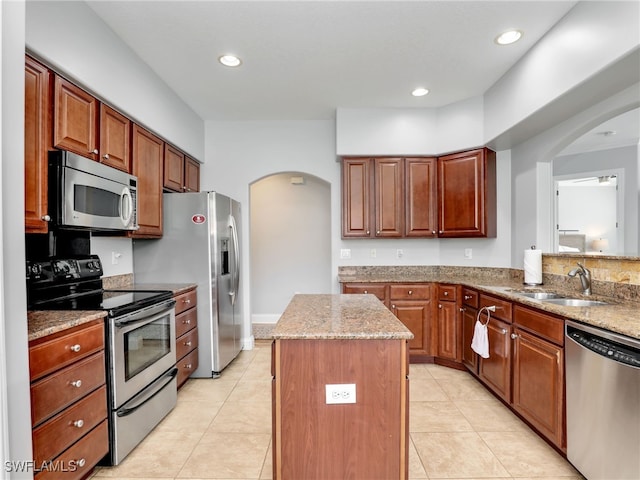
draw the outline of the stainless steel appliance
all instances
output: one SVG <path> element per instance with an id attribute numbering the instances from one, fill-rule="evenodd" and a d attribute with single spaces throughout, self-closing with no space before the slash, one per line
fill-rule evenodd
<path id="1" fill-rule="evenodd" d="M 237 355 L 241 349 L 242 315 L 242 303 L 240 285 L 240 268 L 241 256 L 239 244 L 240 204 L 228 197 L 214 192 L 193 192 L 176 194 L 168 193 L 163 195 L 163 238 L 155 240 L 135 240 L 133 249 L 135 282 L 154 282 L 163 281 L 196 283 L 198 287 L 198 302 L 197 306 L 199 338 L 198 353 L 199 366 L 191 376 L 196 377 L 216 377 Z"/>
<path id="2" fill-rule="evenodd" d="M 566 320 L 566 382 L 567 458 L 588 480 L 636 480 L 640 478 L 640 340 Z"/>
<path id="3" fill-rule="evenodd" d="M 97 230 L 134 230 L 138 229 L 137 218 L 137 177 L 67 151 L 49 151 L 49 205 L 53 224 L 58 227 Z"/>
<path id="4" fill-rule="evenodd" d="M 74 258 L 53 258 L 45 261 L 27 262 L 28 308 L 32 310 L 105 310 L 107 314 L 105 325 L 106 347 L 106 359 L 110 444 L 108 463 L 118 465 L 130 452 L 175 406 L 177 399 L 175 336 L 175 302 L 171 291 L 119 290 L 102 290 L 102 268 L 99 258 L 94 255 Z"/>

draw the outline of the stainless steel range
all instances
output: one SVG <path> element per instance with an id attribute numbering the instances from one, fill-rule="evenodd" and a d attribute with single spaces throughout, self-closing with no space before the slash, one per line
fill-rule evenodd
<path id="1" fill-rule="evenodd" d="M 107 312 L 105 331 L 107 341 L 106 368 L 108 387 L 110 442 L 110 453 L 106 461 L 113 466 L 119 464 L 128 454 L 175 406 L 177 398 L 176 378 L 177 374 L 175 344 L 175 302 L 171 291 L 127 290 L 106 290 L 102 288 L 102 267 L 98 256 L 90 255 L 71 258 L 53 258 L 43 261 L 27 262 L 27 277 L 28 309 L 33 310 L 103 310 Z"/>

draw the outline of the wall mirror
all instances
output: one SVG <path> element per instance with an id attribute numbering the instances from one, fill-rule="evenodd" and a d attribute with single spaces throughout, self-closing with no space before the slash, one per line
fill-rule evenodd
<path id="1" fill-rule="evenodd" d="M 636 108 L 609 120 L 588 132 L 568 146 L 553 159 L 552 170 L 554 185 L 554 252 L 628 256 L 639 256 L 638 216 L 639 212 L 639 162 L 640 111 Z"/>

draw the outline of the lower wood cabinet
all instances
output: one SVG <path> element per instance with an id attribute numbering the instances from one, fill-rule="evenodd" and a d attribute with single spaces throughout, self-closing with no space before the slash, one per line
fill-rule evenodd
<path id="1" fill-rule="evenodd" d="M 177 385 L 179 389 L 182 386 L 198 366 L 198 340 L 197 317 L 197 291 L 194 287 L 194 289 L 184 292 L 175 296 L 176 302 L 176 355 L 178 372 L 177 379 Z"/>
<path id="2" fill-rule="evenodd" d="M 458 304 L 459 291 L 460 287 L 455 285 L 437 284 L 438 304 L 436 329 L 437 335 L 437 343 L 436 358 L 451 360 L 457 362 L 461 362 L 461 337 L 459 332 L 461 327 L 460 322 L 460 308 Z"/>
<path id="3" fill-rule="evenodd" d="M 408 369 L 406 340 L 394 339 L 276 339 L 272 348 L 273 402 L 273 478 L 277 480 L 318 479 L 408 479 Z M 343 383 L 356 383 L 356 404 L 327 404 L 325 385 Z"/>
<path id="4" fill-rule="evenodd" d="M 462 294 L 461 337 L 461 359 L 464 366 L 476 376 L 478 372 L 478 356 L 471 347 L 471 343 L 473 338 L 475 328 L 475 324 L 477 320 L 479 300 L 479 293 L 466 287 L 462 287 Z"/>
<path id="5" fill-rule="evenodd" d="M 29 342 L 29 349 L 31 385 L 31 405 L 33 452 L 37 479 L 85 479 L 95 466 L 109 451 L 109 437 L 107 421 L 107 401 L 104 344 L 104 320 L 100 319 Z"/>
<path id="6" fill-rule="evenodd" d="M 433 284 L 391 284 L 389 288 L 389 307 L 392 312 L 413 334 L 414 338 L 409 341 L 409 348 L 410 362 L 420 362 L 432 359 L 434 350 L 433 319 L 434 315 L 433 290 Z"/>
<path id="7" fill-rule="evenodd" d="M 479 364 L 478 375 L 481 380 L 499 396 L 507 402 L 511 402 L 511 325 L 495 318 L 491 318 L 487 326 L 489 347 L 489 358 L 479 358 Z M 482 320 L 483 323 L 487 320 Z"/>

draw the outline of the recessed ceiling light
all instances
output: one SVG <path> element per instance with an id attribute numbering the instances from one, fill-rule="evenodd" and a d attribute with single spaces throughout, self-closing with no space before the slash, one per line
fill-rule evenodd
<path id="1" fill-rule="evenodd" d="M 240 66 L 242 62 L 240 58 L 234 55 L 227 54 L 219 57 L 218 60 L 221 64 L 230 67 L 235 67 Z"/>
<path id="2" fill-rule="evenodd" d="M 429 92 L 429 90 L 425 88 L 421 87 L 419 88 L 417 88 L 412 91 L 412 95 L 416 97 L 419 97 L 427 95 Z"/>
<path id="3" fill-rule="evenodd" d="M 497 37 L 494 42 L 500 45 L 506 45 L 511 44 L 517 41 L 522 37 L 523 33 L 519 30 L 509 30 L 504 32 Z"/>

